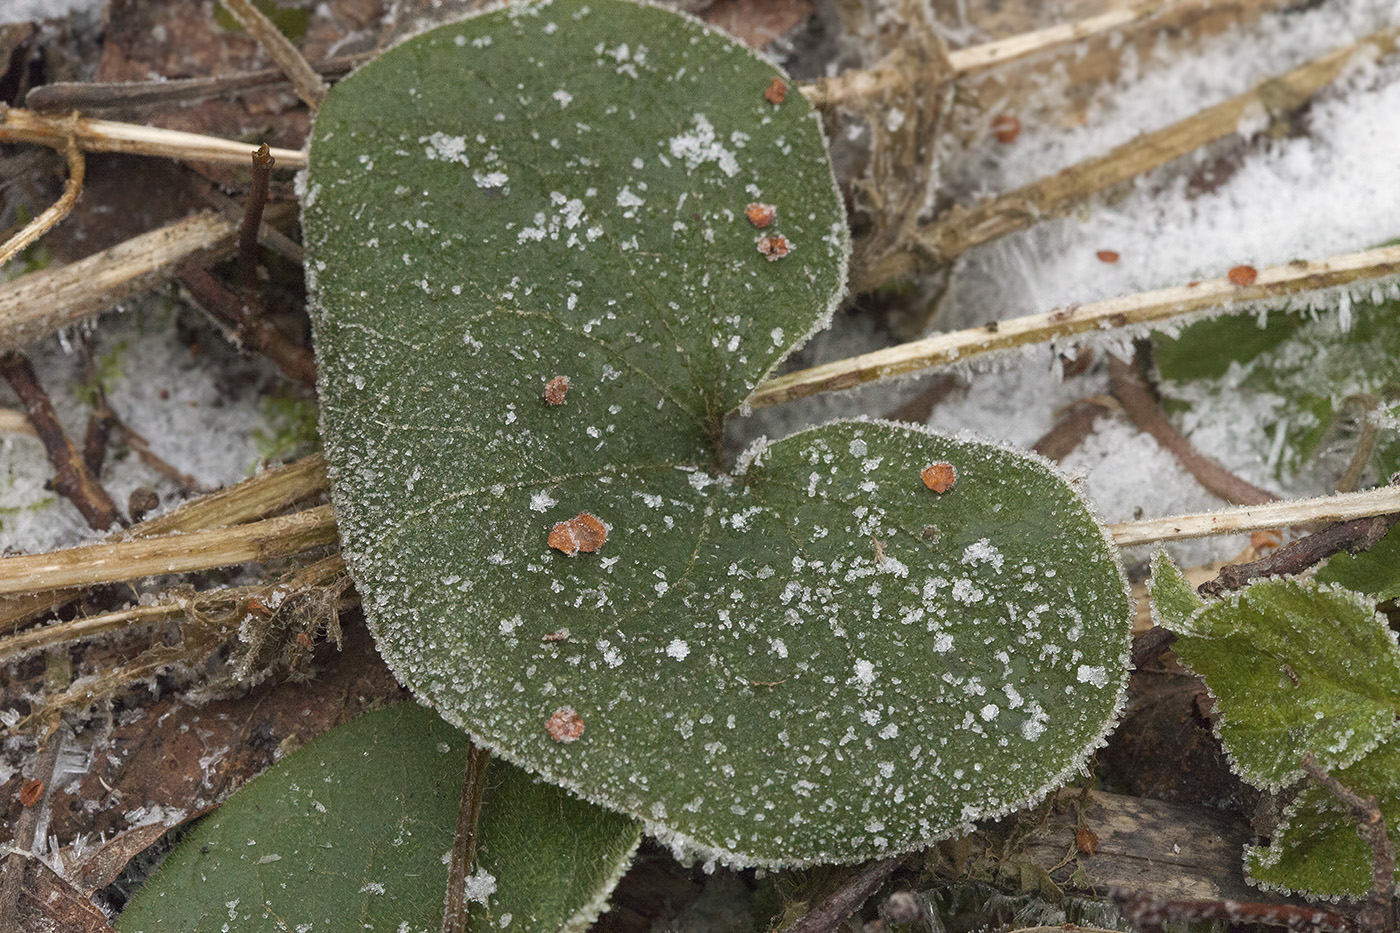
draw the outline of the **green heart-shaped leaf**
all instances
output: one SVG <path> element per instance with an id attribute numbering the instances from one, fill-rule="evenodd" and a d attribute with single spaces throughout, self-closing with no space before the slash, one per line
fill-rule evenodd
<path id="1" fill-rule="evenodd" d="M 826 320 L 842 292 L 847 244 L 843 211 L 815 113 L 794 90 L 776 104 L 764 92 L 785 81 L 769 64 L 689 19 L 623 0 L 562 1 L 509 7 L 411 39 L 337 86 L 317 118 L 305 206 L 326 439 L 345 547 L 381 650 L 406 685 L 494 751 L 595 801 L 638 816 L 673 845 L 742 865 L 845 861 L 916 847 L 974 819 L 1026 805 L 1080 765 L 1117 714 L 1125 678 L 1129 606 L 1116 556 L 1081 499 L 1038 458 L 873 422 L 833 424 L 751 452 L 726 471 L 722 421 L 803 337 Z M 774 206 L 777 220 L 760 231 L 745 216 L 750 202 Z M 760 238 L 780 233 L 792 251 L 779 259 L 760 252 Z"/>
<path id="2" fill-rule="evenodd" d="M 447 876 L 467 755 L 465 737 L 430 711 L 411 703 L 369 713 L 335 729 L 289 755 L 198 824 L 125 908 L 116 926 L 124 933 L 229 929 L 250 931 L 380 929 L 425 932 L 441 929 Z M 638 824 L 571 798 L 502 761 L 489 764 L 480 821 L 472 914 L 477 928 L 547 933 L 588 928 L 629 863 L 641 836 Z"/>
<path id="3" fill-rule="evenodd" d="M 1395 637 L 1369 598 L 1335 586 L 1320 587 L 1293 580 L 1275 579 L 1256 582 L 1238 593 L 1204 606 L 1187 619 L 1164 617 L 1162 622 L 1178 633 L 1173 647 L 1183 662 L 1204 678 L 1220 709 L 1219 735 L 1238 773 L 1255 785 L 1276 789 L 1301 778 L 1300 759 L 1310 752 L 1325 771 L 1354 763 L 1394 730 L 1400 706 L 1400 650 Z"/>

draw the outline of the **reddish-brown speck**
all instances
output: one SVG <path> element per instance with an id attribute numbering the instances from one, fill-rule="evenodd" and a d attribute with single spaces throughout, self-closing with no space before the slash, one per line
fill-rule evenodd
<path id="1" fill-rule="evenodd" d="M 952 488 L 956 481 L 956 470 L 952 464 L 947 462 L 935 462 L 924 468 L 921 473 L 921 477 L 925 485 L 930 489 L 941 494 Z"/>
<path id="2" fill-rule="evenodd" d="M 779 105 L 783 103 L 787 95 L 788 88 L 785 82 L 780 78 L 775 76 L 769 86 L 764 93 L 764 97 L 771 103 L 775 105 Z"/>
<path id="3" fill-rule="evenodd" d="M 759 229 L 765 228 L 772 224 L 776 216 L 776 208 L 772 205 L 759 202 L 753 202 L 748 204 L 745 210 L 746 217 L 753 226 Z"/>
<path id="4" fill-rule="evenodd" d="M 788 255 L 791 250 L 791 245 L 785 237 L 779 234 L 770 234 L 759 239 L 757 243 L 757 250 L 770 261 L 776 261 Z"/>
<path id="5" fill-rule="evenodd" d="M 585 723 L 579 714 L 571 707 L 565 706 L 555 710 L 546 723 L 546 731 L 554 740 L 564 743 L 571 743 L 577 740 L 583 733 L 585 729 Z"/>
<path id="6" fill-rule="evenodd" d="M 1228 275 L 1229 280 L 1237 286 L 1247 286 L 1253 284 L 1256 280 L 1258 276 L 1258 272 L 1254 267 L 1246 265 L 1241 265 L 1233 267 L 1229 270 Z"/>
<path id="7" fill-rule="evenodd" d="M 19 792 L 19 799 L 23 807 L 31 807 L 37 804 L 41 798 L 44 787 L 44 782 L 39 779 L 32 779 L 24 784 Z"/>
<path id="8" fill-rule="evenodd" d="M 608 530 L 601 520 L 589 513 L 581 513 L 574 518 L 554 525 L 548 536 L 548 546 L 562 552 L 571 558 L 581 552 L 596 552 L 601 549 L 607 538 Z"/>
<path id="9" fill-rule="evenodd" d="M 1100 250 L 1096 252 L 1096 257 L 1102 262 L 1110 264 L 1116 263 L 1120 260 L 1120 255 L 1117 251 L 1111 250 Z"/>
<path id="10" fill-rule="evenodd" d="M 1277 529 L 1268 529 L 1251 533 L 1251 547 L 1257 551 L 1278 548 L 1282 543 L 1282 532 Z"/>
<path id="11" fill-rule="evenodd" d="M 1021 123 L 1016 116 L 1008 114 L 998 115 L 992 122 L 991 129 L 994 137 L 999 143 L 1009 144 L 1017 138 L 1021 130 Z"/>
<path id="12" fill-rule="evenodd" d="M 547 403 L 555 406 L 564 404 L 570 385 L 569 376 L 559 375 L 549 380 L 544 389 L 543 396 Z"/>
<path id="13" fill-rule="evenodd" d="M 1079 827 L 1076 831 L 1076 847 L 1080 853 L 1087 855 L 1092 855 L 1095 853 L 1099 839 L 1096 833 L 1086 827 Z"/>
<path id="14" fill-rule="evenodd" d="M 541 641 L 547 643 L 568 641 L 570 638 L 570 633 L 568 629 L 562 629 L 557 631 L 549 633 L 541 637 Z"/>

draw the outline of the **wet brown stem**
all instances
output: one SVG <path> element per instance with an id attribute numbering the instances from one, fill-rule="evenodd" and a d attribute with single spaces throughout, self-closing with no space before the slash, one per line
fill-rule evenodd
<path id="1" fill-rule="evenodd" d="M 1348 808 L 1356 821 L 1358 833 L 1371 850 L 1373 862 L 1373 877 L 1372 888 L 1361 909 L 1358 919 L 1366 933 L 1393 933 L 1396 928 L 1394 871 L 1395 865 L 1394 849 L 1388 838 L 1384 818 L 1375 796 L 1361 797 L 1315 764 L 1313 756 L 1310 752 L 1302 761 L 1302 767 L 1309 776 Z"/>
<path id="2" fill-rule="evenodd" d="M 295 344 L 286 337 L 269 321 L 258 315 L 250 315 L 241 301 L 203 268 L 187 268 L 177 278 L 198 304 L 217 320 L 232 330 L 241 342 L 267 357 L 290 379 L 312 388 L 316 382 L 316 370 L 314 358 L 308 350 Z"/>
<path id="3" fill-rule="evenodd" d="M 490 759 L 488 751 L 476 747 L 468 741 L 466 766 L 461 792 L 458 817 L 449 866 L 449 873 L 445 895 L 445 910 L 441 930 L 445 933 L 467 933 L 470 928 L 470 911 L 466 885 L 475 868 L 478 837 L 477 831 L 485 785 L 486 774 Z"/>
<path id="4" fill-rule="evenodd" d="M 262 307 L 262 297 L 257 278 L 259 235 L 263 212 L 268 198 L 272 167 L 276 163 L 264 143 L 252 153 L 252 182 L 246 197 L 245 207 L 239 231 L 239 264 L 241 269 L 243 297 L 246 306 L 252 314 L 260 314 Z"/>
<path id="5" fill-rule="evenodd" d="M 807 913 L 785 928 L 781 933 L 830 933 L 864 904 L 889 878 L 904 861 L 904 857 L 898 856 L 865 863 L 852 869 L 844 883 L 836 890 Z"/>

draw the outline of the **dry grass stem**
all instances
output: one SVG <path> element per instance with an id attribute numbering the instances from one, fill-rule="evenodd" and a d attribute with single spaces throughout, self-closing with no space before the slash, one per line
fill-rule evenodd
<path id="1" fill-rule="evenodd" d="M 25 413 L 14 409 L 0 408 L 0 433 L 15 434 L 25 434 L 38 438 L 38 433 L 34 426 Z"/>
<path id="2" fill-rule="evenodd" d="M 292 83 L 294 90 L 312 111 L 317 111 L 329 90 L 323 79 L 272 21 L 249 0 L 219 0 L 222 4 L 259 43 Z"/>
<path id="3" fill-rule="evenodd" d="M 66 217 L 76 203 L 83 185 L 85 174 L 85 157 L 71 138 L 61 147 L 67 163 L 69 172 L 63 193 L 56 202 L 36 217 L 14 236 L 0 246 L 0 265 L 3 265 Z"/>
<path id="4" fill-rule="evenodd" d="M 159 278 L 172 274 L 175 266 L 188 260 L 215 261 L 232 252 L 237 228 L 214 212 L 203 212 L 128 240 L 69 265 L 32 272 L 0 286 L 0 352 L 21 349 L 61 328 L 108 309 L 120 301 L 152 285 Z"/>
<path id="5" fill-rule="evenodd" d="M 1400 487 L 1387 486 L 1365 491 L 1309 499 L 1285 501 L 1215 511 L 1117 523 L 1105 526 L 1114 543 L 1123 546 L 1271 529 L 1302 524 L 1341 521 L 1400 512 Z"/>
<path id="6" fill-rule="evenodd" d="M 198 134 L 114 121 L 76 117 L 52 117 L 17 108 L 0 108 L 0 143 L 34 143 L 61 150 L 71 136 L 80 150 L 88 152 L 113 152 L 246 166 L 252 147 L 245 143 Z M 270 151 L 281 169 L 296 170 L 307 167 L 305 152 L 274 147 Z"/>
<path id="7" fill-rule="evenodd" d="M 1395 48 L 1400 26 L 1380 31 L 1353 45 L 1327 53 L 1277 77 L 1262 82 L 1253 89 L 1152 133 L 1143 134 L 1098 158 L 1087 160 L 1022 188 L 986 200 L 970 208 L 955 207 L 917 230 L 907 250 L 857 272 L 852 288 L 858 292 L 917 273 L 923 265 L 943 266 L 971 248 L 1032 226 L 1045 219 L 1064 214 L 1096 194 L 1238 132 L 1242 119 L 1255 112 L 1281 116 L 1293 112 L 1342 74 L 1352 60 L 1387 54 Z"/>
<path id="8" fill-rule="evenodd" d="M 184 600 L 155 605 L 135 607 L 33 629 L 0 641 L 0 664 L 9 664 L 38 650 L 97 637 L 133 625 L 176 617 L 184 614 Z"/>
<path id="9" fill-rule="evenodd" d="M 1255 283 L 1239 287 L 1224 277 L 1011 319 L 985 326 L 946 333 L 773 378 L 757 387 L 746 403 L 752 408 L 766 407 L 823 392 L 849 389 L 865 383 L 911 374 L 991 352 L 1000 351 L 1106 329 L 1161 322 L 1208 309 L 1226 307 L 1392 275 L 1400 271 L 1400 247 L 1393 246 L 1315 261 L 1299 261 L 1260 269 Z"/>
<path id="10" fill-rule="evenodd" d="M 83 546 L 40 554 L 0 558 L 0 594 L 21 594 L 101 584 L 158 575 L 199 571 L 236 564 L 273 560 L 298 554 L 337 541 L 337 531 L 331 506 L 319 506 L 299 512 L 234 527 L 151 538 Z"/>

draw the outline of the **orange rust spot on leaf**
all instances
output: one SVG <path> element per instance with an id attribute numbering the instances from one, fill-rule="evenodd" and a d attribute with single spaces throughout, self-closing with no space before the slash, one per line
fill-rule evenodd
<path id="1" fill-rule="evenodd" d="M 1256 280 L 1258 276 L 1258 272 L 1254 267 L 1246 265 L 1240 265 L 1231 268 L 1227 274 L 1230 281 L 1237 286 L 1247 286 L 1253 284 Z"/>
<path id="2" fill-rule="evenodd" d="M 1110 264 L 1117 263 L 1120 258 L 1120 253 L 1113 250 L 1100 250 L 1096 252 L 1096 257 L 1102 262 Z"/>
<path id="3" fill-rule="evenodd" d="M 791 245 L 785 237 L 779 234 L 770 234 L 759 239 L 757 246 L 758 251 L 770 261 L 775 261 L 788 255 L 791 250 Z"/>
<path id="4" fill-rule="evenodd" d="M 554 740 L 564 743 L 571 743 L 577 740 L 585 730 L 585 725 L 583 720 L 576 710 L 566 705 L 555 710 L 546 722 L 546 731 Z"/>
<path id="5" fill-rule="evenodd" d="M 1096 833 L 1086 827 L 1079 827 L 1076 831 L 1076 847 L 1081 854 L 1092 855 L 1095 853 L 1099 839 Z"/>
<path id="6" fill-rule="evenodd" d="M 954 466 L 947 462 L 935 462 L 924 468 L 921 473 L 921 477 L 925 485 L 930 489 L 941 494 L 952 488 L 956 481 L 956 471 Z"/>
<path id="7" fill-rule="evenodd" d="M 1016 116 L 1009 114 L 1003 114 L 996 117 L 991 124 L 992 134 L 997 141 L 1004 144 L 1009 144 L 1017 138 L 1021 130 L 1021 123 Z"/>
<path id="8" fill-rule="evenodd" d="M 19 792 L 19 799 L 23 807 L 31 807 L 37 804 L 41 798 L 44 787 L 44 782 L 39 779 L 32 779 L 24 784 Z"/>
<path id="9" fill-rule="evenodd" d="M 541 636 L 541 641 L 549 643 L 552 642 L 562 642 L 570 640 L 570 631 L 567 629 L 563 629 Z"/>
<path id="10" fill-rule="evenodd" d="M 570 385 L 570 377 L 563 375 L 558 375 L 549 380 L 544 389 L 543 396 L 548 404 L 555 406 L 564 404 Z"/>
<path id="11" fill-rule="evenodd" d="M 771 103 L 775 105 L 779 105 L 783 103 L 787 95 L 788 88 L 785 82 L 780 78 L 775 76 L 769 86 L 764 93 L 764 97 Z"/>
<path id="12" fill-rule="evenodd" d="M 602 521 L 589 513 L 581 513 L 574 518 L 554 525 L 548 536 L 548 546 L 562 552 L 571 558 L 581 552 L 596 552 L 601 549 L 607 538 L 608 530 Z"/>
<path id="13" fill-rule="evenodd" d="M 776 209 L 773 205 L 759 202 L 751 202 L 746 207 L 745 214 L 750 223 L 759 230 L 765 228 L 772 224 L 776 216 Z"/>

